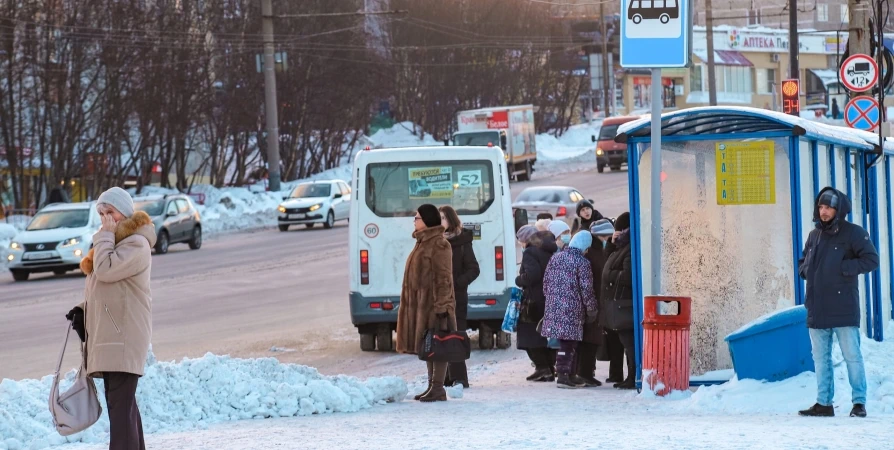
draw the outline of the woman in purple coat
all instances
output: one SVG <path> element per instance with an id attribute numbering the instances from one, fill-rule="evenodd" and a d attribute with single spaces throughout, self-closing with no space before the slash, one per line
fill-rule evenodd
<path id="1" fill-rule="evenodd" d="M 557 387 L 562 388 L 580 388 L 586 386 L 586 382 L 577 375 L 575 369 L 575 355 L 577 347 L 583 336 L 584 323 L 596 321 L 597 315 L 597 305 L 593 288 L 593 277 L 590 263 L 585 254 L 592 244 L 592 235 L 586 230 L 573 236 L 567 248 L 552 257 L 547 267 L 544 279 L 544 292 L 546 299 L 546 305 L 542 329 L 542 336 L 560 340 L 560 347 L 557 357 L 556 367 L 558 374 Z"/>

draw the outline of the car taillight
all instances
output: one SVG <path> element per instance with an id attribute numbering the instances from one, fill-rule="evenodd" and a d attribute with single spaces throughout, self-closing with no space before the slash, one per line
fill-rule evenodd
<path id="1" fill-rule="evenodd" d="M 360 267 L 361 285 L 369 285 L 369 259 L 368 250 L 360 250 Z"/>
<path id="2" fill-rule="evenodd" d="M 561 207 L 559 207 L 557 213 L 557 217 L 563 217 L 567 215 L 567 208 L 563 206 Z"/>
<path id="3" fill-rule="evenodd" d="M 502 246 L 497 246 L 495 249 L 495 261 L 496 281 L 504 281 L 504 255 Z"/>
<path id="4" fill-rule="evenodd" d="M 383 302 L 382 308 L 383 310 L 390 311 L 394 309 L 394 304 L 390 302 L 385 302 L 384 304 Z"/>
<path id="5" fill-rule="evenodd" d="M 496 299 L 487 299 L 484 303 L 488 306 L 495 306 L 497 303 Z"/>
<path id="6" fill-rule="evenodd" d="M 372 302 L 374 303 L 369 303 L 369 308 L 372 309 L 381 309 L 382 307 L 382 303 L 376 302 Z"/>

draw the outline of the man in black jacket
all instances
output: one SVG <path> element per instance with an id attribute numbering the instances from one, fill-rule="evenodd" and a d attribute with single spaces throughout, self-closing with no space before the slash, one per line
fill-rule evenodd
<path id="1" fill-rule="evenodd" d="M 850 417 L 866 417 L 865 405 L 867 385 L 860 345 L 860 310 L 858 276 L 876 270 L 879 266 L 879 256 L 866 230 L 845 220 L 852 206 L 847 196 L 831 187 L 826 187 L 818 195 L 815 204 L 814 219 L 817 227 L 809 234 L 799 266 L 799 275 L 808 281 L 805 302 L 808 313 L 807 319 L 817 380 L 817 404 L 798 413 L 804 416 L 834 416 L 834 386 L 833 369 L 831 357 L 833 334 L 837 336 L 847 366 L 853 405 Z"/>

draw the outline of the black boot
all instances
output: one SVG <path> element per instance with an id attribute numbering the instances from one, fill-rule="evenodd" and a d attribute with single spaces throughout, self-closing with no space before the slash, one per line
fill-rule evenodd
<path id="1" fill-rule="evenodd" d="M 533 374 L 527 377 L 527 381 L 536 382 L 550 382 L 555 380 L 554 374 L 551 369 L 547 367 L 548 368 L 540 368 L 536 370 Z"/>
<path id="2" fill-rule="evenodd" d="M 585 383 L 576 381 L 580 378 L 576 375 L 558 374 L 557 387 L 561 389 L 578 389 L 584 387 Z"/>
<path id="3" fill-rule="evenodd" d="M 631 390 L 636 388 L 635 381 L 632 376 L 627 378 L 623 382 L 615 384 L 614 387 L 615 388 L 622 390 Z"/>
<path id="4" fill-rule="evenodd" d="M 444 362 L 433 362 L 433 380 L 430 388 L 418 401 L 429 403 L 430 402 L 447 401 L 447 394 L 443 382 L 446 376 L 447 366 L 448 363 Z"/>
<path id="5" fill-rule="evenodd" d="M 856 417 L 865 418 L 867 415 L 866 408 L 865 410 L 865 405 L 861 404 L 854 404 L 854 405 L 850 413 L 850 417 Z"/>
<path id="6" fill-rule="evenodd" d="M 832 405 L 826 406 L 817 403 L 810 408 L 805 410 L 799 411 L 799 415 L 803 416 L 816 417 L 834 417 L 834 408 Z"/>
<path id="7" fill-rule="evenodd" d="M 585 387 L 598 387 L 602 385 L 602 383 L 594 377 L 590 376 L 580 376 L 580 377 L 585 383 Z"/>
<path id="8" fill-rule="evenodd" d="M 414 395 L 414 400 L 418 401 L 430 390 L 432 385 L 433 371 L 433 364 L 430 360 L 426 362 L 427 367 L 428 379 L 428 384 L 426 389 L 421 393 L 415 396 Z"/>

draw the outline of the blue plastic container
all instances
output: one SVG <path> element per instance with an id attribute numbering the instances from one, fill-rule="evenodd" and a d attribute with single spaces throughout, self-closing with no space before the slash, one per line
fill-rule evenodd
<path id="1" fill-rule="evenodd" d="M 814 371 L 814 367 L 808 330 L 806 325 L 807 313 L 805 306 L 794 306 L 765 315 L 742 327 L 726 337 L 735 371 L 739 379 L 753 379 L 771 381 L 780 381 L 800 374 L 806 371 Z"/>

